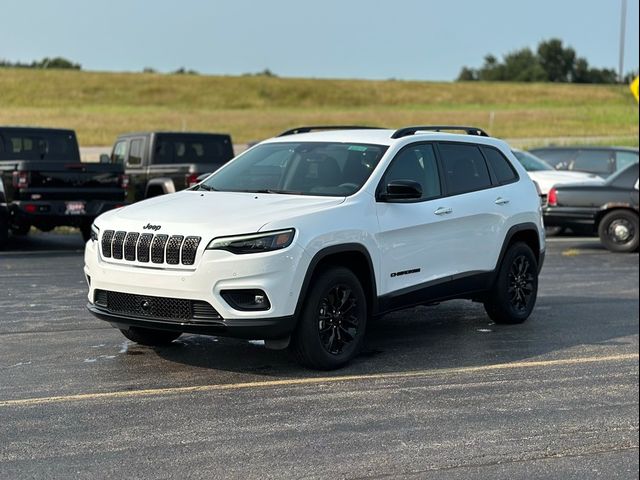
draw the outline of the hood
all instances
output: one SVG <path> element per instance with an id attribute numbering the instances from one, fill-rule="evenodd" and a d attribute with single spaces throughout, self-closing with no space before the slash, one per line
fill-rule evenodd
<path id="1" fill-rule="evenodd" d="M 203 238 L 257 232 L 268 223 L 289 218 L 335 206 L 344 202 L 345 197 L 326 197 L 274 194 L 264 194 L 237 192 L 217 192 L 183 191 L 173 194 L 160 196 L 103 214 L 96 221 L 96 225 L 102 230 L 108 229 L 141 232 L 160 233 L 171 235 L 199 235 Z M 145 229 L 145 225 L 155 227 Z"/>
<path id="2" fill-rule="evenodd" d="M 541 171 L 536 171 L 528 172 L 531 179 L 537 182 L 543 194 L 547 195 L 549 191 L 554 185 L 575 184 L 600 184 L 604 183 L 604 179 L 596 175 L 584 172 L 553 170 L 545 170 Z"/>

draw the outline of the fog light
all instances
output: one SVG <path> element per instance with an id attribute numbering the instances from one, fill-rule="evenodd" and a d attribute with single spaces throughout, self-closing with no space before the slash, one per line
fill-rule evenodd
<path id="1" fill-rule="evenodd" d="M 268 297 L 264 291 L 255 289 L 248 289 L 246 290 L 225 290 L 221 291 L 221 295 L 223 298 L 233 309 L 241 311 L 260 311 L 269 310 L 271 306 Z"/>

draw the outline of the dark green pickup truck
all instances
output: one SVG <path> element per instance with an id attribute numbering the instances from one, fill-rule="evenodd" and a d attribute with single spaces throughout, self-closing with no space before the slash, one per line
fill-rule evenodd
<path id="1" fill-rule="evenodd" d="M 127 180 L 122 164 L 113 163 L 82 163 L 74 130 L 0 126 L 0 249 L 6 243 L 9 231 L 18 236 L 27 234 L 32 226 L 47 232 L 57 226 L 71 226 L 80 228 L 86 241 L 90 236 L 90 228 L 94 218 L 106 211 L 124 205 Z"/>
<path id="2" fill-rule="evenodd" d="M 142 132 L 119 135 L 114 145 L 110 156 L 103 155 L 100 161 L 122 164 L 129 179 L 126 201 L 133 202 L 160 195 L 179 191 L 198 183 L 198 177 L 204 173 L 211 173 L 234 157 L 231 137 L 227 134 L 179 132 Z"/>

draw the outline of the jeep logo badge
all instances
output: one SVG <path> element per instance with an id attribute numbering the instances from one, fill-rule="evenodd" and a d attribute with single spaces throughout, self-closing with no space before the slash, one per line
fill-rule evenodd
<path id="1" fill-rule="evenodd" d="M 147 225 L 143 227 L 143 229 L 157 231 L 161 229 L 161 226 L 159 225 L 153 225 L 149 223 Z"/>

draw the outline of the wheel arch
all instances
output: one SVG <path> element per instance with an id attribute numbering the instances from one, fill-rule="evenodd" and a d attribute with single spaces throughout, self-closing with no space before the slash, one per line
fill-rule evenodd
<path id="1" fill-rule="evenodd" d="M 502 263 L 504 257 L 510 246 L 518 242 L 522 242 L 528 245 L 532 250 L 538 264 L 538 269 L 541 269 L 544 258 L 543 253 L 540 248 L 540 234 L 537 225 L 530 222 L 515 225 L 510 228 L 507 233 L 500 252 L 496 266 L 496 272 Z"/>
<path id="2" fill-rule="evenodd" d="M 339 266 L 349 268 L 360 280 L 366 296 L 370 315 L 374 314 L 378 309 L 377 289 L 375 275 L 375 271 L 371 257 L 367 249 L 364 245 L 356 243 L 349 243 L 326 247 L 316 253 L 309 264 L 301 288 L 298 298 L 295 311 L 295 317 L 298 318 L 302 310 L 306 296 L 314 278 L 325 269 L 331 266 Z"/>

